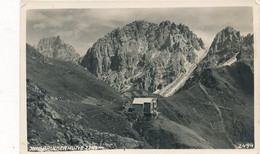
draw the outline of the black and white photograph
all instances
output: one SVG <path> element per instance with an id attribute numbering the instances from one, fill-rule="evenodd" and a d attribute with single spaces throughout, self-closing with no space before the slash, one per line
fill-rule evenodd
<path id="1" fill-rule="evenodd" d="M 118 8 L 66 8 L 30 9 L 26 10 L 26 55 L 25 64 L 26 76 L 24 80 L 26 87 L 26 149 L 30 152 L 82 151 L 101 150 L 160 149 L 255 149 L 254 66 L 254 38 L 253 7 L 245 6 L 232 7 L 228 6 L 212 7 Z"/>

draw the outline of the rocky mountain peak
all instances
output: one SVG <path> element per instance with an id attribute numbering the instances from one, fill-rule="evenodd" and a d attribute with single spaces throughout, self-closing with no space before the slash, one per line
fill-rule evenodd
<path id="1" fill-rule="evenodd" d="M 186 26 L 182 24 L 177 25 L 168 21 L 164 21 L 159 24 L 152 23 L 141 20 L 138 20 L 130 23 L 123 27 L 114 30 L 98 40 L 88 51 L 81 62 L 81 65 L 87 68 L 92 73 L 109 84 L 110 85 L 120 91 L 128 90 L 132 88 L 139 89 L 144 89 L 152 92 L 159 90 L 175 80 L 187 72 L 189 67 L 197 64 L 204 54 L 204 42 L 199 38 Z"/>
<path id="2" fill-rule="evenodd" d="M 162 21 L 159 25 L 160 27 L 164 27 L 172 25 L 170 24 L 172 23 L 168 20 L 164 21 Z"/>
<path id="3" fill-rule="evenodd" d="M 241 37 L 240 32 L 236 30 L 232 27 L 231 26 L 227 26 L 227 27 L 218 33 L 214 39 L 210 47 L 213 52 L 219 50 L 220 50 L 228 44 L 233 43 L 231 42 L 235 43 L 241 41 L 242 38 Z"/>
<path id="4" fill-rule="evenodd" d="M 53 44 L 58 45 L 64 43 L 64 41 L 63 43 L 60 37 L 60 36 L 55 37 L 57 38 L 53 37 L 55 38 L 55 43 Z"/>
<path id="5" fill-rule="evenodd" d="M 144 29 L 154 25 L 156 25 L 156 24 L 149 22 L 148 22 L 144 20 L 136 20 L 132 22 L 123 27 L 122 29 L 126 29 L 132 27 L 133 28 L 134 27 L 138 29 Z"/>
<path id="6" fill-rule="evenodd" d="M 237 31 L 233 28 L 234 27 L 229 26 L 228 26 L 223 30 L 221 31 L 227 31 L 225 32 L 232 33 Z"/>
<path id="7" fill-rule="evenodd" d="M 60 60 L 77 62 L 78 59 L 80 55 L 76 52 L 72 45 L 66 43 L 59 37 L 61 36 L 53 36 L 55 37 L 42 38 L 38 43 L 37 48 L 40 53 L 44 56 Z"/>
<path id="8" fill-rule="evenodd" d="M 181 23 L 177 26 L 182 32 L 186 31 L 189 32 L 190 31 L 188 26 L 185 25 Z"/>
<path id="9" fill-rule="evenodd" d="M 251 68 L 253 70 L 253 35 L 249 34 L 246 36 L 241 36 L 239 31 L 235 30 L 232 26 L 228 26 L 227 27 L 218 33 L 217 34 L 214 39 L 209 49 L 208 53 L 202 61 L 201 61 L 199 66 L 200 70 L 207 68 L 212 68 L 226 66 L 226 65 L 230 65 L 237 61 L 246 61 L 246 62 Z"/>
<path id="10" fill-rule="evenodd" d="M 253 34 L 249 34 L 243 38 L 245 44 L 250 45 L 252 45 L 254 41 L 254 37 Z"/>
<path id="11" fill-rule="evenodd" d="M 137 20 L 133 21 L 134 22 L 127 24 L 130 25 L 132 24 L 139 25 L 152 24 L 153 24 L 153 23 L 143 20 Z"/>

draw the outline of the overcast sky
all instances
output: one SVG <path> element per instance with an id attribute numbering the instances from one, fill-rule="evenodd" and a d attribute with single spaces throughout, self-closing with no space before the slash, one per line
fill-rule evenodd
<path id="1" fill-rule="evenodd" d="M 71 44 L 80 55 L 84 55 L 89 47 L 96 42 L 98 38 L 102 37 L 117 27 L 121 27 L 135 20 L 144 20 L 158 24 L 162 21 L 168 20 L 177 24 L 181 23 L 187 25 L 197 36 L 202 38 L 206 45 L 209 47 L 216 33 L 220 31 L 229 25 L 240 31 L 243 35 L 253 32 L 253 23 L 252 8 L 246 7 L 228 7 L 222 8 L 184 8 L 150 9 L 59 9 L 31 10 L 27 11 L 27 43 L 36 46 L 40 38 L 60 35 L 65 42 Z"/>

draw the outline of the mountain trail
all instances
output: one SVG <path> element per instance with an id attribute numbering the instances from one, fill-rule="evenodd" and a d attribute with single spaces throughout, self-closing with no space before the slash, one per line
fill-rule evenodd
<path id="1" fill-rule="evenodd" d="M 200 87 L 206 95 L 210 101 L 210 103 L 214 106 L 217 111 L 219 115 L 220 120 L 222 129 L 227 138 L 232 145 L 233 147 L 237 147 L 236 146 L 233 142 L 231 138 L 230 138 L 228 133 L 227 132 L 225 128 L 224 119 L 223 121 L 222 113 L 218 106 L 214 101 L 213 99 L 208 93 L 205 88 L 202 84 L 199 84 Z"/>

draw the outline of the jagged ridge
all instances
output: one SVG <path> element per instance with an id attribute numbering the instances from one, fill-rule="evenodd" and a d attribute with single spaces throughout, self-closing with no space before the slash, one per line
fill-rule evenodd
<path id="1" fill-rule="evenodd" d="M 198 63 L 200 58 L 201 52 L 204 52 L 205 47 L 203 41 L 194 34 L 187 26 L 180 24 L 178 25 L 169 21 L 162 21 L 159 25 L 143 21 L 135 21 L 121 28 L 118 28 L 97 41 L 88 51 L 81 62 L 81 65 L 87 68 L 92 73 L 109 84 L 110 85 L 120 91 L 125 91 L 131 89 L 144 89 L 153 92 L 161 89 L 178 78 L 181 75 L 187 72 L 187 69 Z"/>

